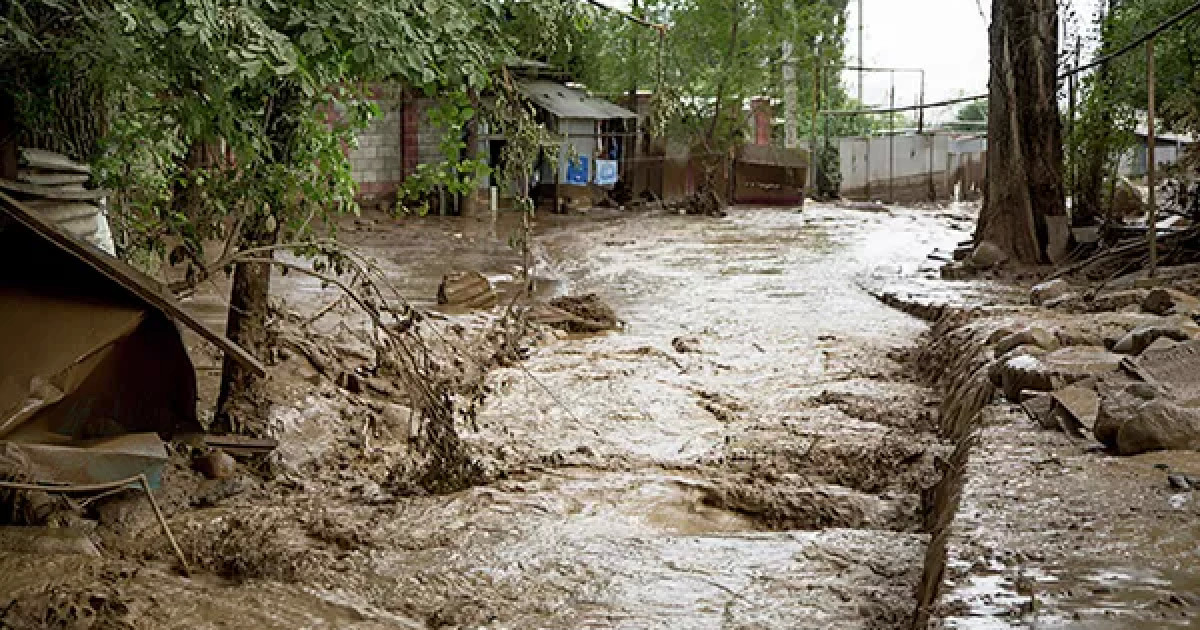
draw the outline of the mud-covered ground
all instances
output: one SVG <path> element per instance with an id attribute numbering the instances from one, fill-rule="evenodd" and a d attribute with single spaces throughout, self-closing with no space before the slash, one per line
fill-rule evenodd
<path id="1" fill-rule="evenodd" d="M 0 554 L 1 619 L 11 624 L 54 627 L 503 628 L 883 628 L 904 626 L 911 616 L 927 538 L 922 532 L 919 493 L 941 477 L 934 460 L 948 449 L 932 433 L 938 399 L 902 360 L 927 325 L 877 301 L 865 288 L 933 271 L 926 255 L 963 239 L 972 217 L 965 208 L 868 212 L 815 204 L 803 210 L 735 209 L 725 218 L 635 215 L 542 218 L 538 227 L 539 295 L 598 293 L 625 323 L 619 331 L 593 335 L 536 335 L 528 361 L 490 372 L 487 397 L 475 420 L 459 426 L 484 483 L 449 495 L 414 494 L 411 472 L 412 411 L 390 399 L 385 377 L 345 378 L 337 366 L 317 366 L 292 344 L 272 358 L 272 429 L 282 445 L 269 471 L 242 470 L 231 480 L 207 481 L 183 467 L 172 468 L 162 496 L 174 532 L 196 570 L 191 578 L 179 575 L 144 500 L 134 494 L 111 500 L 80 527 L 89 554 Z M 378 259 L 406 296 L 429 308 L 441 274 L 456 268 L 478 269 L 506 290 L 521 261 L 505 244 L 507 228 L 471 220 L 373 218 L 346 223 L 342 237 Z M 365 353 L 353 310 L 337 308 L 302 331 L 348 358 Z M 313 315 L 338 296 L 310 281 L 290 276 L 275 285 L 289 309 Z M 431 321 L 463 347 L 477 343 L 492 315 L 444 313 Z M 219 290 L 194 300 L 210 319 L 220 322 Z M 217 362 L 196 353 L 211 397 Z"/>

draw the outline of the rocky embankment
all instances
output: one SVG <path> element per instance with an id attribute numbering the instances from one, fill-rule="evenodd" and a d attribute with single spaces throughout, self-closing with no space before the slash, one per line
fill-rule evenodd
<path id="1" fill-rule="evenodd" d="M 944 392 L 938 427 L 942 437 L 958 446 L 944 465 L 945 477 L 926 497 L 926 525 L 932 536 L 920 598 L 924 616 L 945 627 L 981 627 L 1038 622 L 1121 628 L 1184 625 L 1200 610 L 1200 599 L 1193 596 L 1200 574 L 1192 568 L 1197 546 L 1196 505 L 1190 493 L 1200 467 L 1200 378 L 1200 301 L 1194 295 L 1193 274 L 1183 268 L 1152 286 L 1143 279 L 1121 279 L 1099 289 L 1054 279 L 1031 288 L 1030 303 L 968 308 L 934 303 L 904 294 L 882 294 L 882 301 L 937 323 L 915 361 Z"/>

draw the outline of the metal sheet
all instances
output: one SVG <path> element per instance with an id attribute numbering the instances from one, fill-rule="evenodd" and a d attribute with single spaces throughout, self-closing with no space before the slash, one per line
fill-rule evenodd
<path id="1" fill-rule="evenodd" d="M 518 86 L 523 95 L 537 106 L 561 118 L 602 120 L 621 119 L 636 119 L 637 114 L 610 102 L 587 95 L 584 91 L 569 87 L 560 83 L 543 80 L 526 80 L 519 82 Z"/>

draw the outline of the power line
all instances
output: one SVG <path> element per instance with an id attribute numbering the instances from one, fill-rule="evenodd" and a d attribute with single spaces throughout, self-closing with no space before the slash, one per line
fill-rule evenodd
<path id="1" fill-rule="evenodd" d="M 603 3 L 598 0 L 585 0 L 587 3 L 599 8 L 613 13 L 631 22 L 650 28 L 661 31 L 665 31 L 667 27 L 665 24 L 656 24 L 612 6 Z"/>
<path id="2" fill-rule="evenodd" d="M 1184 20 L 1200 10 L 1200 0 L 1188 7 L 1131 42 L 1112 52 L 1104 55 L 1086 64 L 1074 68 L 1058 76 L 1056 80 L 1060 81 L 1105 64 L 1127 54 L 1164 31 L 1174 27 Z M 928 108 L 943 107 L 986 99 L 990 96 L 987 93 L 945 100 L 929 104 L 898 107 L 862 109 L 858 110 L 828 110 L 821 113 L 831 115 L 859 115 L 897 113 Z"/>

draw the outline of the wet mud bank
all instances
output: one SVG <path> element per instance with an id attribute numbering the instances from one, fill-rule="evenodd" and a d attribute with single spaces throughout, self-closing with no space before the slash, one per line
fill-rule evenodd
<path id="1" fill-rule="evenodd" d="M 932 321 L 933 328 L 915 357 L 943 397 L 938 414 L 938 434 L 954 446 L 940 483 L 923 496 L 924 530 L 930 535 L 919 593 L 918 626 L 954 628 L 1054 627 L 1125 628 L 1191 627 L 1200 611 L 1196 502 L 1186 482 L 1200 464 L 1196 451 L 1155 451 L 1120 457 L 1116 446 L 1099 443 L 1112 380 L 1123 382 L 1121 361 L 1133 366 L 1143 350 L 1126 346 L 1153 331 L 1175 330 L 1163 349 L 1200 333 L 1189 316 L 1147 311 L 1147 291 L 1112 287 L 1082 306 L 1073 298 L 1042 306 L 1029 306 L 1028 292 L 998 297 L 990 305 L 966 304 L 926 291 L 876 293 L 882 301 Z M 1101 413 L 1079 401 L 1094 400 L 1099 392 Z M 1037 404 L 1048 397 L 1056 402 L 1048 408 Z"/>

